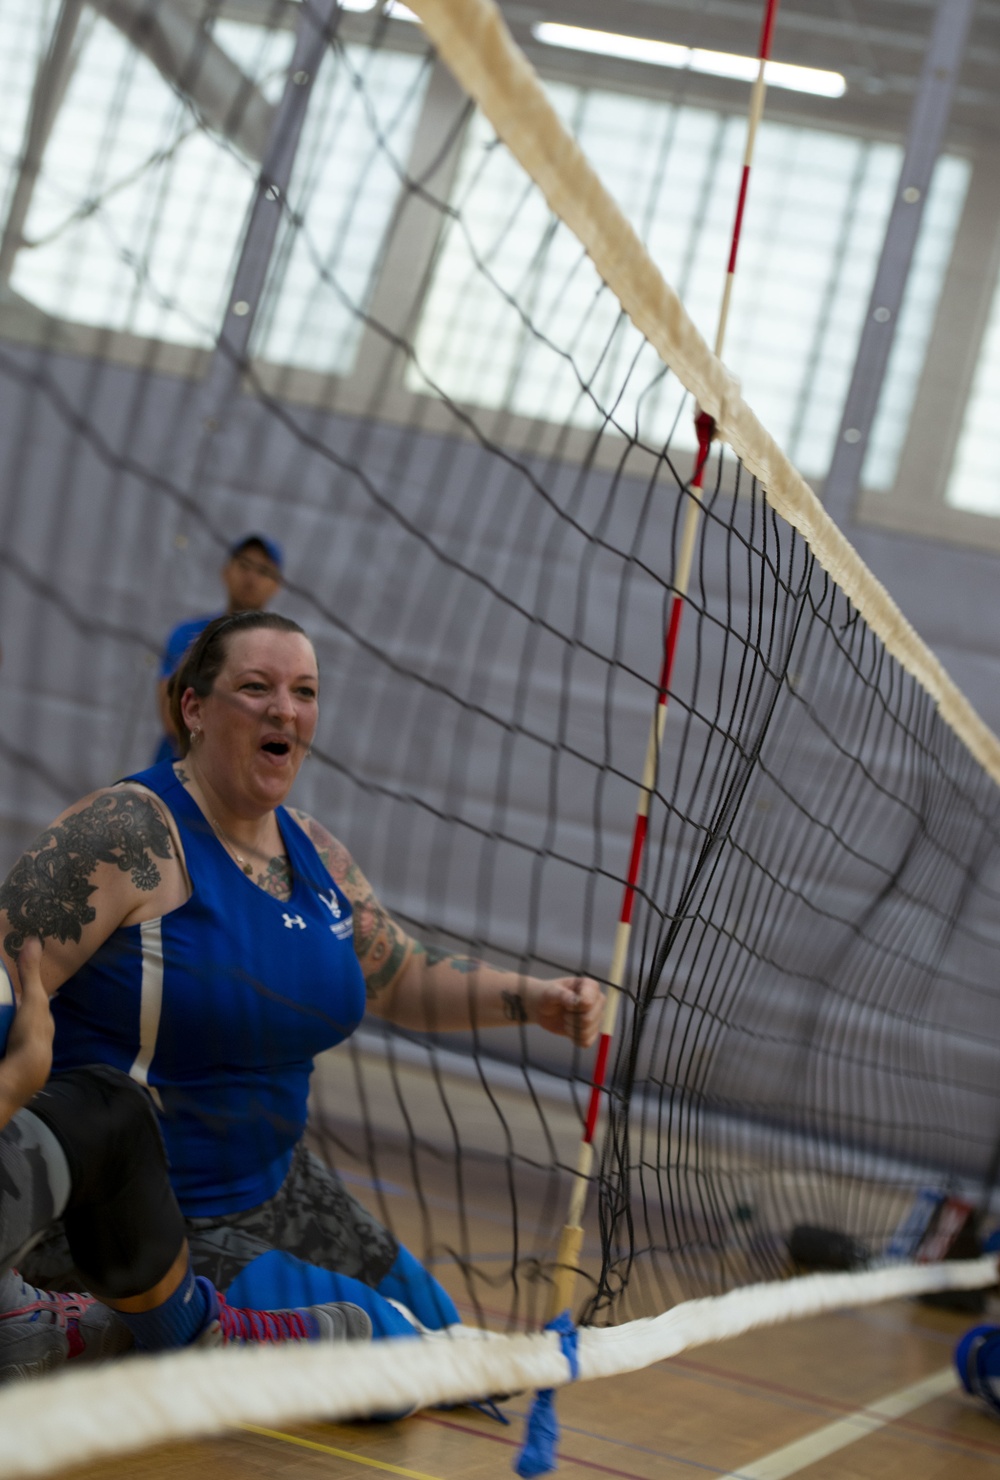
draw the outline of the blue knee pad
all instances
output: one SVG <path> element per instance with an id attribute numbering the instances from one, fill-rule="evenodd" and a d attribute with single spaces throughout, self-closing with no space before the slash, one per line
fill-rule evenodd
<path id="1" fill-rule="evenodd" d="M 426 1328 L 436 1330 L 460 1322 L 460 1317 L 452 1299 L 438 1282 L 406 1248 L 400 1245 L 398 1255 L 392 1267 L 376 1287 L 377 1294 L 396 1301 L 406 1306 Z"/>
<path id="2" fill-rule="evenodd" d="M 955 1349 L 954 1360 L 962 1384 L 969 1393 L 979 1397 L 996 1412 L 1000 1414 L 1000 1326 L 985 1324 L 973 1328 L 962 1337 Z"/>
<path id="3" fill-rule="evenodd" d="M 224 1292 L 229 1304 L 261 1310 L 295 1308 L 338 1301 L 353 1303 L 366 1311 L 372 1322 L 374 1338 L 418 1336 L 417 1330 L 384 1296 L 359 1281 L 305 1262 L 283 1251 L 270 1250 L 247 1265 Z"/>

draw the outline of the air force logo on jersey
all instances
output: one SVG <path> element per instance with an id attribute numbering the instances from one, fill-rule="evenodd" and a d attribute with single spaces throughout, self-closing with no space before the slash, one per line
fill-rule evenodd
<path id="1" fill-rule="evenodd" d="M 321 892 L 318 896 L 330 911 L 332 918 L 330 929 L 338 939 L 346 939 L 351 937 L 353 933 L 352 917 L 349 910 L 346 915 L 334 890 L 329 890 L 329 897 Z"/>

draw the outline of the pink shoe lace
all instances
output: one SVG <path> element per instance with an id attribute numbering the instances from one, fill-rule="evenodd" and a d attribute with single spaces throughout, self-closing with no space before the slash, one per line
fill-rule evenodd
<path id="1" fill-rule="evenodd" d="M 219 1308 L 218 1318 L 225 1342 L 279 1343 L 312 1339 L 313 1334 L 307 1326 L 303 1313 L 295 1310 L 271 1311 L 261 1311 L 229 1306 L 220 1292 L 217 1297 Z"/>
<path id="2" fill-rule="evenodd" d="M 68 1339 L 68 1360 L 80 1355 L 85 1351 L 85 1343 L 79 1327 L 79 1320 L 96 1302 L 94 1297 L 86 1293 L 45 1291 L 35 1288 L 36 1298 L 16 1308 L 0 1312 L 0 1320 L 29 1320 L 49 1316 L 47 1323 L 65 1331 Z"/>

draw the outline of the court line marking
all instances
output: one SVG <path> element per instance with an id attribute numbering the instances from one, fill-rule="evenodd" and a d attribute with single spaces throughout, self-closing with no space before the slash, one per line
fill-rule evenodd
<path id="1" fill-rule="evenodd" d="M 808 1466 L 875 1432 L 936 1398 L 953 1391 L 958 1387 L 958 1379 L 953 1367 L 948 1367 L 850 1414 L 723 1476 L 720 1480 L 786 1480 Z"/>
<path id="2" fill-rule="evenodd" d="M 796 1409 L 820 1417 L 833 1412 L 848 1414 L 854 1411 L 851 1405 L 762 1379 L 694 1362 L 685 1354 L 671 1359 L 671 1364 L 681 1369 L 685 1378 L 766 1401 L 782 1402 L 790 1409 Z M 1000 1442 L 975 1438 L 968 1434 L 959 1436 L 949 1429 L 904 1416 L 899 1422 L 899 1431 L 920 1442 L 985 1458 L 992 1463 L 1000 1459 Z M 609 1443 L 623 1442 L 608 1436 L 592 1435 Z M 589 1433 L 563 1424 L 564 1432 Z M 519 1410 L 511 1408 L 511 1413 L 518 1414 Z"/>
<path id="3" fill-rule="evenodd" d="M 668 1461 L 682 1468 L 709 1474 L 716 1480 L 744 1480 L 745 1472 L 741 1470 L 725 1474 L 719 1465 L 669 1451 L 651 1448 L 560 1422 L 561 1433 L 598 1441 L 636 1453 Z M 1000 1453 L 1000 1448 L 968 1439 L 960 1440 L 945 1431 L 910 1423 L 901 1426 L 900 1431 L 918 1443 L 949 1451 L 964 1457 L 984 1458 L 988 1462 L 995 1462 Z M 435 1414 L 420 1411 L 414 1418 L 511 1448 L 521 1447 L 519 1440 L 451 1420 L 446 1420 Z M 606 1465 L 580 1457 L 560 1448 L 557 1460 L 625 1480 L 650 1480 L 631 1471 Z M 509 1406 L 505 1411 L 522 1421 L 527 1414 Z"/>
<path id="4" fill-rule="evenodd" d="M 510 1448 L 518 1449 L 522 1447 L 523 1440 L 511 1438 L 424 1412 L 419 1412 L 414 1418 Z M 642 1476 L 630 1471 L 605 1465 L 571 1454 L 560 1448 L 556 1456 L 559 1464 L 570 1464 L 611 1476 L 618 1480 L 649 1480 L 649 1476 Z M 695 1462 L 695 1468 L 707 1470 L 715 1477 L 719 1476 L 718 1467 Z M 667 1454 L 659 1457 L 675 1460 L 675 1456 Z M 689 1461 L 681 1459 L 680 1464 L 689 1464 Z"/>
<path id="5" fill-rule="evenodd" d="M 440 1480 L 440 1477 L 402 1467 L 351 1451 L 345 1450 L 287 1433 L 249 1424 L 240 1424 L 241 1430 L 289 1443 L 296 1446 L 341 1458 L 407 1478 L 407 1480 Z"/>
<path id="6" fill-rule="evenodd" d="M 767 1379 L 694 1360 L 685 1352 L 668 1360 L 688 1377 L 707 1379 L 727 1388 L 744 1389 L 763 1398 L 787 1399 L 794 1406 L 817 1413 L 841 1413 L 847 1416 L 855 1411 L 853 1405 L 828 1397 Z M 905 1425 L 908 1431 L 932 1434 L 965 1445 L 984 1449 L 991 1453 L 1000 1455 L 1000 1444 L 974 1440 L 967 1437 L 958 1442 L 950 1431 L 940 1430 L 915 1422 Z"/>
<path id="7" fill-rule="evenodd" d="M 786 1480 L 811 1464 L 875 1432 L 926 1403 L 957 1388 L 959 1380 L 950 1366 L 879 1400 L 741 1468 L 723 1475 L 715 1466 L 696 1462 L 693 1468 L 711 1470 L 722 1480 Z M 408 1480 L 441 1480 L 434 1476 L 295 1435 L 245 1423 L 242 1430 L 401 1476 Z M 423 1412 L 416 1416 L 433 1424 L 513 1448 L 521 1447 L 518 1440 Z M 559 1460 L 625 1480 L 646 1480 L 630 1472 L 561 1452 Z M 657 1456 L 691 1464 L 679 1456 L 664 1454 Z"/>

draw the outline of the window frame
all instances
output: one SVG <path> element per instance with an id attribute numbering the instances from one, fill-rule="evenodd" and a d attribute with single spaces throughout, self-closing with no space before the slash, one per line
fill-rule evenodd
<path id="1" fill-rule="evenodd" d="M 889 491 L 860 487 L 852 514 L 854 521 L 952 542 L 1000 550 L 1000 518 L 947 506 L 945 492 L 1000 263 L 1000 179 L 990 165 L 996 147 L 985 134 L 979 141 L 946 141 L 947 151 L 967 156 L 973 169 L 918 381 L 895 482 Z M 589 461 L 608 471 L 620 467 L 627 445 L 616 437 L 470 403 L 477 427 L 465 426 L 445 403 L 404 386 L 404 358 L 392 336 L 413 339 L 437 252 L 444 215 L 412 193 L 392 215 L 372 278 L 368 323 L 361 334 L 350 373 L 337 374 L 254 358 L 248 380 L 265 393 L 292 404 L 450 435 L 495 436 L 570 463 Z M 0 338 L 192 379 L 205 375 L 213 351 L 55 318 L 23 299 L 0 309 Z M 770 91 L 767 116 L 790 126 L 826 129 L 871 141 L 903 142 L 900 109 L 851 91 L 838 101 Z M 448 201 L 464 139 L 464 128 L 454 130 L 447 150 L 440 148 L 461 94 L 439 59 L 432 68 L 411 143 L 407 172 L 423 175 L 432 159 L 437 167 L 423 182 L 437 200 Z M 658 69 L 640 64 L 560 52 L 518 36 L 542 78 L 663 100 L 663 76 Z M 670 101 L 739 114 L 746 88 L 725 80 L 679 73 L 670 78 Z M 383 22 L 378 45 L 396 51 L 425 54 L 426 43 L 418 27 L 398 20 Z M 340 33 L 345 43 L 371 43 L 371 17 L 344 13 Z M 252 22 L 258 18 L 249 0 L 223 0 L 219 15 Z M 627 458 L 630 473 L 643 474 L 659 461 L 653 453 L 634 447 Z M 678 454 L 678 475 L 686 477 L 685 454 Z M 811 480 L 822 498 L 823 479 Z M 282 21 L 294 25 L 294 9 Z"/>

